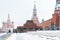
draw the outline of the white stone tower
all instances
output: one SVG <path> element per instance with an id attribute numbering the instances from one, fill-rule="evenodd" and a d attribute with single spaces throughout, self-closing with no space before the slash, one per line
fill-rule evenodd
<path id="1" fill-rule="evenodd" d="M 37 11 L 36 6 L 36 2 L 34 0 L 34 4 L 33 13 L 32 19 L 34 23 L 38 25 L 39 21 L 38 22 Z"/>

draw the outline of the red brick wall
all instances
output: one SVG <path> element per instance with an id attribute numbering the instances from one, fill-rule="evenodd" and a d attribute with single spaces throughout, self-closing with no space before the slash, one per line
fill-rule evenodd
<path id="1" fill-rule="evenodd" d="M 59 25 L 59 14 L 60 10 L 55 10 L 55 13 L 53 15 L 53 21 L 55 25 Z"/>
<path id="2" fill-rule="evenodd" d="M 38 25 L 41 26 L 42 28 L 46 28 L 44 27 L 49 26 L 50 28 L 51 22 L 52 19 L 50 19 L 48 20 L 43 22 Z"/>

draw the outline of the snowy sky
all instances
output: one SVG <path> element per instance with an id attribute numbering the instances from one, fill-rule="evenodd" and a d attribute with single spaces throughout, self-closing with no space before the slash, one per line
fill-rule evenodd
<path id="1" fill-rule="evenodd" d="M 0 27 L 2 27 L 2 23 L 3 21 L 6 22 L 7 20 L 8 14 L 9 12 L 11 19 L 10 17 L 11 21 L 15 21 L 14 22 L 15 27 L 21 25 L 23 25 L 26 21 L 31 19 L 33 12 L 34 1 L 36 1 L 37 12 L 37 16 L 38 16 L 40 23 L 42 19 L 46 20 L 51 18 L 53 13 L 54 13 L 55 3 L 56 5 L 56 0 L 0 0 Z"/>

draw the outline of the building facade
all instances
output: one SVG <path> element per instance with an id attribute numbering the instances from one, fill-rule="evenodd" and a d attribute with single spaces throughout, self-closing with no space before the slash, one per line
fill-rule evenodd
<path id="1" fill-rule="evenodd" d="M 3 23 L 2 27 L 2 31 L 5 32 L 11 32 L 12 34 L 14 27 L 14 22 L 11 22 L 9 13 L 8 16 L 7 22 L 3 22 L 2 25 Z"/>

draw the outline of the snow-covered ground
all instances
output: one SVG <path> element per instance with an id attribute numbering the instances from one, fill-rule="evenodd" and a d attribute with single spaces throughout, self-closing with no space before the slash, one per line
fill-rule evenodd
<path id="1" fill-rule="evenodd" d="M 34 31 L 36 32 L 32 32 L 22 33 L 14 33 L 6 40 L 60 40 L 60 31 Z"/>
<path id="2" fill-rule="evenodd" d="M 0 36 L 7 34 L 5 33 L 0 33 Z"/>
<path id="3" fill-rule="evenodd" d="M 6 40 L 17 40 L 16 37 L 17 35 L 18 34 L 14 33 Z"/>
<path id="4" fill-rule="evenodd" d="M 11 37 L 11 33 L 0 33 L 0 40 L 6 40 L 10 35 Z"/>

